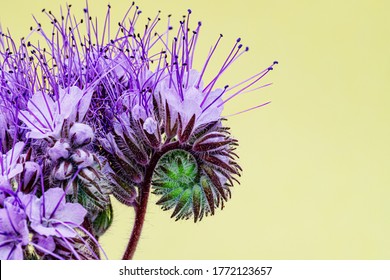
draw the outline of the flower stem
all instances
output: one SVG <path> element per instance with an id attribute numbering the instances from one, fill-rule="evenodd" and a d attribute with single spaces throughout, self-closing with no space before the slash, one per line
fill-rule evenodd
<path id="1" fill-rule="evenodd" d="M 166 153 L 174 149 L 181 148 L 185 149 L 187 147 L 181 145 L 177 142 L 172 142 L 174 143 L 169 143 L 162 146 L 161 149 L 152 156 L 149 164 L 146 170 L 144 181 L 141 185 L 138 200 L 138 204 L 135 208 L 135 217 L 134 226 L 126 249 L 122 259 L 125 260 L 131 260 L 133 257 L 139 241 L 141 234 L 145 218 L 152 179 L 154 171 L 161 157 Z"/>
<path id="2" fill-rule="evenodd" d="M 125 260 L 131 260 L 133 257 L 139 241 L 144 223 L 148 200 L 151 180 L 151 175 L 150 178 L 147 178 L 142 186 L 141 191 L 139 197 L 139 203 L 135 210 L 136 215 L 134 225 L 130 239 L 125 252 L 122 259 Z"/>

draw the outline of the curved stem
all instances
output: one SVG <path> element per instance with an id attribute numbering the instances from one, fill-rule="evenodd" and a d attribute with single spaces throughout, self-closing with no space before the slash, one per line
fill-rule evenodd
<path id="1" fill-rule="evenodd" d="M 146 179 L 142 186 L 137 207 L 135 209 L 135 213 L 136 213 L 134 225 L 130 239 L 125 252 L 122 259 L 125 260 L 130 260 L 133 258 L 138 242 L 140 238 L 146 213 L 149 194 L 151 177 L 150 175 L 150 180 Z"/>
<path id="2" fill-rule="evenodd" d="M 139 241 L 141 234 L 145 218 L 152 178 L 154 170 L 158 163 L 161 157 L 166 153 L 177 148 L 188 149 L 185 145 L 182 145 L 178 142 L 173 142 L 162 146 L 160 151 L 156 152 L 151 158 L 150 162 L 146 170 L 144 181 L 141 185 L 138 200 L 138 204 L 135 208 L 135 217 L 134 226 L 126 249 L 122 259 L 125 260 L 131 260 L 133 257 Z"/>

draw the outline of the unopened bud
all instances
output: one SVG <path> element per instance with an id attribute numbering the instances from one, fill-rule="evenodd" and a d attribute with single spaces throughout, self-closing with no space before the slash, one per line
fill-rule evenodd
<path id="1" fill-rule="evenodd" d="M 53 171 L 53 175 L 55 179 L 61 181 L 69 179 L 72 176 L 73 172 L 73 166 L 70 162 L 66 161 L 62 161 Z"/>
<path id="2" fill-rule="evenodd" d="M 40 171 L 40 166 L 35 162 L 34 162 L 29 161 L 24 163 L 24 170 L 22 174 L 23 187 L 23 191 L 26 193 L 30 193 L 37 182 L 39 177 Z"/>
<path id="3" fill-rule="evenodd" d="M 63 139 L 61 139 L 55 143 L 53 147 L 48 150 L 48 154 L 52 161 L 56 161 L 62 158 L 66 160 L 69 156 L 70 145 Z"/>
<path id="4" fill-rule="evenodd" d="M 74 123 L 70 129 L 70 134 L 71 144 L 74 146 L 83 146 L 88 144 L 92 142 L 94 138 L 94 133 L 91 127 L 88 125 L 80 123 Z"/>
<path id="5" fill-rule="evenodd" d="M 96 180 L 97 178 L 97 176 L 96 172 L 94 172 L 92 168 L 84 168 L 79 172 L 79 176 L 90 183 Z"/>
<path id="6" fill-rule="evenodd" d="M 77 165 L 78 169 L 82 169 L 83 168 L 88 167 L 94 164 L 94 159 L 93 155 L 89 152 L 82 149 L 77 149 L 71 157 L 72 161 Z"/>

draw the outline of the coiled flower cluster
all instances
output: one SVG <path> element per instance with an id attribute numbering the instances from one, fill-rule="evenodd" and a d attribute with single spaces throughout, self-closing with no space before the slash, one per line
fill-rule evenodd
<path id="1" fill-rule="evenodd" d="M 171 211 L 171 217 L 177 220 L 193 218 L 194 223 L 222 208 L 231 196 L 231 187 L 237 183 L 242 171 L 236 151 L 239 142 L 233 138 L 222 114 L 225 104 L 238 95 L 270 85 L 266 84 L 255 87 L 277 62 L 247 79 L 232 86 L 216 87 L 222 76 L 239 57 L 248 51 L 238 39 L 217 73 L 211 80 L 205 81 L 208 66 L 223 36 L 219 36 L 201 68 L 194 70 L 195 51 L 201 27 L 200 21 L 192 31 L 190 21 L 191 10 L 182 18 L 175 33 L 169 19 L 167 29 L 159 33 L 160 12 L 142 28 L 142 33 L 138 33 L 136 23 L 142 14 L 134 2 L 118 25 L 117 33 L 110 32 L 110 5 L 103 23 L 103 32 L 98 34 L 97 21 L 93 20 L 88 8 L 84 9 L 84 19 L 78 20 L 73 15 L 70 4 L 59 19 L 50 11 L 42 10 L 50 20 L 53 29 L 48 33 L 38 21 L 36 27 L 31 27 L 31 40 L 16 44 L 10 34 L 0 33 L 0 150 L 1 154 L 0 179 L 0 259 L 100 259 L 104 253 L 97 240 L 107 231 L 113 220 L 112 197 L 135 210 L 135 218 L 131 236 L 123 258 L 132 259 L 141 233 L 150 192 L 160 197 L 157 203 L 164 210 Z M 243 111 L 248 111 L 268 104 L 268 102 Z"/>

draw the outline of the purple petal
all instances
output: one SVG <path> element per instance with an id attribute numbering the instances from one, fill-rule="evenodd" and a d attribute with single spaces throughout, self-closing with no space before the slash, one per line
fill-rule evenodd
<path id="1" fill-rule="evenodd" d="M 53 212 L 61 211 L 65 204 L 65 198 L 64 191 L 60 188 L 52 188 L 50 189 L 44 193 L 44 199 L 43 201 L 43 197 L 40 198 L 40 202 L 43 203 L 44 200 L 45 205 L 45 211 L 44 216 L 48 219 L 51 215 L 52 217 Z"/>
<path id="2" fill-rule="evenodd" d="M 49 236 L 47 237 L 37 234 L 33 237 L 34 244 L 35 243 L 40 246 L 47 250 L 47 251 L 52 252 L 54 251 L 56 247 L 53 237 Z"/>
<path id="3" fill-rule="evenodd" d="M 76 117 L 77 105 L 83 96 L 83 91 L 79 88 L 74 86 L 69 88 L 59 90 L 59 99 L 60 107 L 58 113 L 58 114 L 62 115 L 65 119 L 69 119 L 71 121 L 75 121 Z"/>
<path id="4" fill-rule="evenodd" d="M 66 203 L 62 210 L 55 213 L 54 218 L 61 221 L 65 222 L 69 222 L 75 224 L 80 225 L 83 223 L 85 216 L 87 213 L 86 209 L 83 208 L 80 204 L 76 203 Z"/>
<path id="5" fill-rule="evenodd" d="M 55 232 L 55 236 L 63 238 L 63 237 L 68 238 L 72 238 L 77 236 L 77 232 L 73 229 L 73 226 L 70 226 L 58 223 L 58 224 L 53 225 L 53 228 L 52 228 Z"/>
<path id="6" fill-rule="evenodd" d="M 23 245 L 26 245 L 28 242 L 28 231 L 26 219 L 26 216 L 23 210 L 18 205 L 14 205 L 9 202 L 10 198 L 7 198 L 4 202 L 4 208 L 0 210 L 0 232 L 6 232 L 12 235 L 17 236 L 22 238 Z"/>
<path id="7" fill-rule="evenodd" d="M 78 107 L 78 118 L 75 120 L 79 122 L 83 121 L 84 118 L 90 106 L 92 96 L 93 92 L 94 91 L 91 90 L 87 91 L 79 102 Z"/>
<path id="8" fill-rule="evenodd" d="M 188 86 L 188 87 L 192 87 L 196 85 L 198 82 L 200 77 L 200 73 L 197 71 L 193 69 L 189 71 Z M 203 87 L 203 82 L 201 81 L 199 88 L 202 89 Z M 187 80 L 187 76 L 188 74 L 186 72 L 184 79 L 185 80 Z"/>
<path id="9" fill-rule="evenodd" d="M 61 237 L 61 235 L 57 233 L 55 228 L 51 226 L 52 227 L 49 227 L 45 226 L 38 222 L 35 222 L 35 221 L 31 223 L 31 228 L 35 230 L 34 231 L 42 235 L 47 236 L 54 236 Z"/>
<path id="10" fill-rule="evenodd" d="M 6 155 L 7 159 L 7 165 L 10 167 L 16 164 L 17 161 L 24 148 L 25 144 L 24 142 L 20 141 L 21 142 L 17 142 L 10 151 L 8 151 Z"/>
<path id="11" fill-rule="evenodd" d="M 10 179 L 21 173 L 23 170 L 23 165 L 21 164 L 16 164 L 10 171 L 9 169 L 8 178 Z"/>
<path id="12" fill-rule="evenodd" d="M 55 103 L 50 96 L 40 91 L 34 93 L 34 94 L 29 101 L 27 107 L 37 120 L 40 120 L 41 124 L 48 125 L 47 123 L 52 123 L 53 119 L 53 114 L 56 110 L 56 105 Z"/>
<path id="13" fill-rule="evenodd" d="M 150 134 L 154 134 L 155 130 L 156 132 L 157 126 L 157 122 L 152 118 L 150 117 L 146 119 L 143 125 L 143 127 L 145 130 L 146 131 Z"/>
<path id="14" fill-rule="evenodd" d="M 136 104 L 132 109 L 132 117 L 136 120 L 143 119 L 143 121 L 146 117 L 146 112 L 144 108 L 138 104 Z"/>
<path id="15" fill-rule="evenodd" d="M 20 244 L 14 245 L 16 244 L 11 243 L 11 244 L 4 245 L 0 247 L 0 259 L 3 260 L 23 260 L 23 252 L 22 248 Z"/>
<path id="16" fill-rule="evenodd" d="M 18 196 L 18 197 L 22 204 L 25 210 L 25 212 L 27 216 L 30 220 L 40 220 L 41 204 L 39 199 L 34 195 L 28 194 L 24 194 L 20 192 L 19 191 Z"/>

